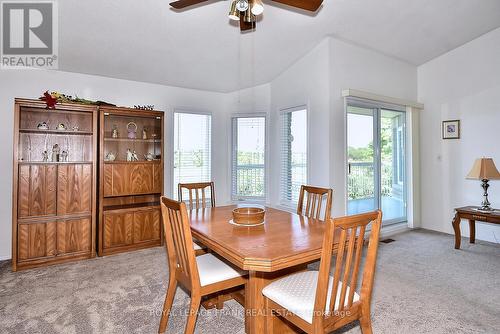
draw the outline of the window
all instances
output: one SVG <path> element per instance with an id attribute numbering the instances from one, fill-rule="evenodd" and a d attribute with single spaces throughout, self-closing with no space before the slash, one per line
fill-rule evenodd
<path id="1" fill-rule="evenodd" d="M 173 193 L 175 198 L 177 198 L 178 183 L 207 182 L 211 180 L 211 115 L 207 114 L 199 114 L 179 112 L 174 112 L 174 172 Z"/>
<path id="2" fill-rule="evenodd" d="M 265 177 L 266 118 L 262 117 L 236 117 L 232 119 L 232 198 L 238 200 L 250 199 L 265 200 L 265 190 L 266 186 Z"/>
<path id="3" fill-rule="evenodd" d="M 281 119 L 282 123 L 281 128 L 281 157 L 282 161 L 281 176 L 281 202 L 286 205 L 298 202 L 300 186 L 307 183 L 307 111 L 305 107 L 300 108 L 295 108 L 282 111 Z"/>

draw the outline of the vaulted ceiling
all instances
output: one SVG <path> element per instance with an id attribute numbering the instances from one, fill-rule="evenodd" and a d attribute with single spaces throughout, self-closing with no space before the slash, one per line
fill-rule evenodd
<path id="1" fill-rule="evenodd" d="M 226 92 L 269 82 L 306 53 L 326 36 L 334 36 L 381 52 L 413 64 L 419 65 L 500 26 L 500 0 L 325 0 L 322 9 L 314 16 L 265 1 L 265 11 L 254 32 L 242 34 L 227 18 L 230 1 L 211 1 L 187 11 L 177 12 L 170 9 L 168 0 L 59 0 L 59 66 L 61 70 L 190 88 Z"/>

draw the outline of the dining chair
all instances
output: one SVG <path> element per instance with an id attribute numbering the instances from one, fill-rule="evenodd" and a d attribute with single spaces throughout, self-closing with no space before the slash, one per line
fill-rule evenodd
<path id="1" fill-rule="evenodd" d="M 208 200 L 207 201 L 206 191 L 208 187 L 210 192 L 208 198 L 212 207 L 215 207 L 215 191 L 214 182 L 203 182 L 201 183 L 178 183 L 178 195 L 179 201 L 183 202 L 185 200 L 183 197 L 183 189 L 186 189 L 188 191 L 189 201 L 186 203 L 189 204 L 188 209 L 191 210 L 195 209 L 206 208 Z"/>
<path id="2" fill-rule="evenodd" d="M 325 221 L 330 219 L 333 196 L 333 190 L 328 188 L 324 188 L 302 185 L 300 191 L 299 199 L 297 209 L 297 214 L 302 215 L 312 218 Z M 325 213 L 322 220 L 321 214 L 322 210 L 322 205 L 324 200 L 326 200 Z M 304 200 L 306 200 L 305 206 L 304 204 Z"/>
<path id="3" fill-rule="evenodd" d="M 187 190 L 189 198 L 188 205 L 189 203 L 189 210 L 192 210 L 202 208 L 206 208 L 207 202 L 206 190 L 209 189 L 210 193 L 209 199 L 210 201 L 211 207 L 215 207 L 215 191 L 214 182 L 205 182 L 201 183 L 178 183 L 178 197 L 179 201 L 184 202 L 183 197 L 183 189 Z M 197 255 L 202 255 L 206 253 L 207 249 L 196 241 L 192 243 Z"/>
<path id="4" fill-rule="evenodd" d="M 194 332 L 198 312 L 202 297 L 216 293 L 223 292 L 228 289 L 245 285 L 247 281 L 246 273 L 226 263 L 210 253 L 195 257 L 195 252 L 192 246 L 192 238 L 189 220 L 185 203 L 172 200 L 161 196 L 161 206 L 169 269 L 169 282 L 158 333 L 164 333 L 167 327 L 169 315 L 173 302 L 178 284 L 180 284 L 191 293 L 191 300 L 185 332 L 189 334 Z"/>
<path id="5" fill-rule="evenodd" d="M 274 281 L 262 290 L 265 297 L 267 313 L 266 322 L 267 333 L 273 333 L 273 321 L 275 316 L 283 317 L 297 327 L 308 333 L 328 333 L 344 326 L 354 321 L 359 320 L 361 328 L 363 334 L 372 334 L 370 308 L 382 215 L 380 211 L 333 219 L 328 220 L 323 243 L 319 271 L 309 271 L 296 273 Z M 335 234 L 339 237 L 339 247 L 334 267 L 331 267 L 332 257 L 332 250 Z M 365 247 L 364 239 L 366 230 L 371 223 L 371 229 L 364 264 L 362 258 Z M 360 268 L 362 273 L 360 292 L 356 292 Z M 330 271 L 334 272 L 332 277 Z"/>

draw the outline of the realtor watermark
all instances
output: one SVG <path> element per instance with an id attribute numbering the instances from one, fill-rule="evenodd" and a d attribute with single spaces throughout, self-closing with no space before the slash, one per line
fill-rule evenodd
<path id="1" fill-rule="evenodd" d="M 22 69 L 35 68 L 58 69 L 58 16 L 57 3 L 53 1 L 2 1 L 0 4 L 1 11 L 0 15 L 1 23 L 1 39 L 0 68 L 5 69 Z"/>
<path id="2" fill-rule="evenodd" d="M 150 316 L 160 317 L 165 314 L 176 317 L 186 317 L 194 315 L 195 313 L 199 316 L 208 316 L 216 314 L 221 315 L 242 318 L 246 316 L 249 317 L 277 315 L 285 317 L 293 315 L 293 312 L 283 309 L 279 310 L 253 309 L 247 309 L 239 308 L 235 309 L 227 307 L 221 310 L 213 309 L 206 310 L 201 306 L 197 311 L 193 311 L 186 307 L 182 309 L 173 309 L 169 311 L 164 311 L 161 309 L 150 309 Z M 301 313 L 311 316 L 329 317 L 334 316 L 338 318 L 350 317 L 352 313 L 350 310 L 346 310 L 340 311 L 336 310 L 332 312 L 326 311 L 305 310 Z"/>

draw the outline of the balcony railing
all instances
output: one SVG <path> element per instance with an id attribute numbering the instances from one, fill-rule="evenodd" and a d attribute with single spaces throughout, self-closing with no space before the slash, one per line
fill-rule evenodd
<path id="1" fill-rule="evenodd" d="M 349 167 L 348 188 L 349 200 L 355 200 L 375 197 L 374 190 L 375 189 L 374 166 L 373 162 L 350 162 Z M 392 166 L 383 164 L 381 172 L 382 172 L 381 188 L 382 196 L 392 196 L 393 190 L 392 170 Z"/>
<path id="2" fill-rule="evenodd" d="M 242 165 L 236 166 L 236 175 L 232 176 L 237 178 L 235 183 L 232 183 L 237 187 L 233 191 L 235 196 L 243 198 L 248 197 L 263 197 L 265 194 L 265 168 L 264 164 L 250 164 L 248 165 Z"/>

